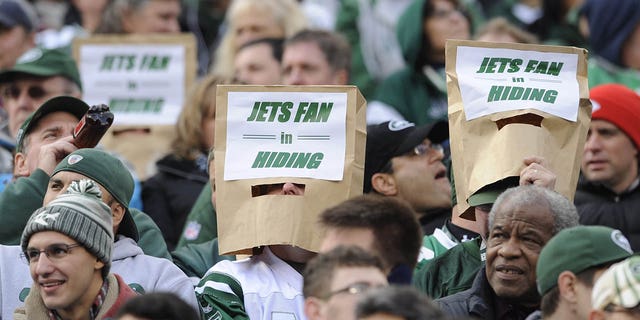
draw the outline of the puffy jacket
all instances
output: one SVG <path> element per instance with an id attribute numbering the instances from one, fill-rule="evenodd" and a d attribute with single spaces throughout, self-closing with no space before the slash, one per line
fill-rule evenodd
<path id="1" fill-rule="evenodd" d="M 629 239 L 632 249 L 636 252 L 640 252 L 640 186 L 636 186 L 620 194 L 615 193 L 602 185 L 589 182 L 582 176 L 579 181 L 574 201 L 580 217 L 579 223 L 585 225 L 603 225 L 620 230 Z"/>

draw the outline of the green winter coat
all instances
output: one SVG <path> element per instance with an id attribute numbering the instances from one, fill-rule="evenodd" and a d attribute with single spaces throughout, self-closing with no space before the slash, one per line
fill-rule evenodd
<path id="1" fill-rule="evenodd" d="M 386 78 L 377 89 L 375 100 L 383 103 L 395 109 L 407 120 L 419 125 L 447 119 L 447 104 L 446 85 L 443 66 L 437 69 L 430 68 L 428 73 L 423 70 L 424 66 L 418 64 L 422 48 L 424 36 L 423 29 L 423 9 L 427 0 L 415 0 L 407 9 L 398 22 L 396 30 L 399 44 L 406 62 L 408 66 Z"/>
<path id="2" fill-rule="evenodd" d="M 450 249 L 441 255 L 431 260 L 423 267 L 415 271 L 412 281 L 414 286 L 434 299 L 447 296 L 470 288 L 478 271 L 484 264 L 483 254 L 481 254 L 481 247 L 482 239 L 478 237 L 474 240 L 464 242 Z"/>
<path id="3" fill-rule="evenodd" d="M 210 182 L 207 182 L 203 188 L 199 196 L 193 206 L 186 220 L 184 229 L 175 250 L 177 250 L 188 244 L 196 244 L 209 241 L 217 237 L 217 223 L 216 212 L 211 202 L 212 190 Z"/>
<path id="4" fill-rule="evenodd" d="M 0 243 L 6 245 L 19 245 L 22 232 L 29 218 L 34 211 L 41 207 L 46 192 L 50 177 L 45 172 L 40 169 L 36 169 L 29 177 L 22 177 L 7 185 L 5 189 L 0 195 L 0 219 L 3 223 L 0 224 Z M 139 238 L 138 244 L 146 254 L 162 258 L 172 259 L 168 251 L 160 230 L 150 217 L 144 213 L 134 209 L 129 209 L 138 230 Z"/>

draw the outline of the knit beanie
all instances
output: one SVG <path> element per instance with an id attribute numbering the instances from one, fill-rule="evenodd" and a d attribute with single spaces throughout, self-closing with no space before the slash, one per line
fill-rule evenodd
<path id="1" fill-rule="evenodd" d="M 605 120 L 614 124 L 628 136 L 634 143 L 637 148 L 640 148 L 640 96 L 630 89 L 623 85 L 617 84 L 604 84 L 592 88 L 590 92 L 590 98 L 593 104 L 592 120 Z"/>
<path id="2" fill-rule="evenodd" d="M 30 217 L 22 234 L 21 241 L 22 251 L 26 250 L 31 236 L 35 233 L 45 231 L 53 231 L 61 233 L 75 240 L 87 250 L 105 264 L 103 275 L 107 275 L 110 264 L 113 241 L 113 229 L 111 210 L 101 199 L 101 192 L 97 184 L 93 180 L 83 179 L 71 183 L 66 193 L 60 195 L 47 205 L 35 211 Z"/>

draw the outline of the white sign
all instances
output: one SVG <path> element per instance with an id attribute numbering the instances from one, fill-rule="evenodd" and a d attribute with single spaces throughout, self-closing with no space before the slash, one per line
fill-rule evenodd
<path id="1" fill-rule="evenodd" d="M 579 103 L 579 87 L 576 75 L 579 55 L 494 48 L 484 48 L 461 46 L 457 48 L 456 68 L 465 114 L 467 121 L 490 114 L 512 110 L 535 109 L 575 122 L 577 119 Z"/>
<path id="2" fill-rule="evenodd" d="M 227 139 L 224 172 L 224 180 L 230 180 L 277 177 L 298 177 L 340 181 L 343 177 L 346 147 L 346 125 L 347 93 L 289 92 L 229 92 L 227 112 Z"/>
<path id="3" fill-rule="evenodd" d="M 102 44 L 85 44 L 80 47 L 79 67 L 84 90 L 83 98 L 91 104 L 103 103 L 108 104 L 115 116 L 113 125 L 166 125 L 175 123 L 182 107 L 185 94 L 185 69 L 186 51 L 183 45 L 169 43 L 165 44 L 126 44 L 104 43 Z"/>

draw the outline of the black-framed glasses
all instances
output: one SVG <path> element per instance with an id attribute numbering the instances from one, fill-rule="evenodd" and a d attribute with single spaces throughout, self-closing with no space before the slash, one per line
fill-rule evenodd
<path id="1" fill-rule="evenodd" d="M 28 248 L 24 251 L 22 255 L 27 263 L 36 263 L 39 259 L 40 255 L 43 253 L 51 260 L 59 260 L 64 258 L 70 253 L 71 249 L 77 247 L 82 246 L 76 242 L 75 244 L 54 244 L 50 245 L 43 249 Z"/>
<path id="2" fill-rule="evenodd" d="M 365 282 L 356 282 L 344 288 L 329 292 L 325 297 L 325 301 L 335 295 L 345 293 L 351 295 L 359 294 L 375 287 L 379 287 L 379 285 L 373 285 L 369 283 Z"/>
<path id="3" fill-rule="evenodd" d="M 3 89 L 2 94 L 4 99 L 17 99 L 22 95 L 23 89 L 15 85 L 9 85 Z M 29 97 L 33 99 L 40 99 L 47 95 L 48 93 L 44 88 L 38 85 L 33 85 L 26 88 L 26 92 Z"/>

